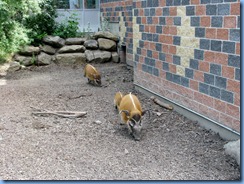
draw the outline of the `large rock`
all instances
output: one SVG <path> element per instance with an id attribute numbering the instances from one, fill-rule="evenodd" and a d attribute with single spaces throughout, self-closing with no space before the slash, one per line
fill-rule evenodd
<path id="1" fill-rule="evenodd" d="M 236 141 L 232 141 L 224 145 L 225 151 L 227 154 L 234 158 L 239 166 L 240 166 L 240 139 Z"/>
<path id="2" fill-rule="evenodd" d="M 38 55 L 36 64 L 39 65 L 47 65 L 51 64 L 52 60 L 52 56 L 49 55 L 43 52 L 42 52 Z"/>
<path id="3" fill-rule="evenodd" d="M 85 57 L 86 55 L 87 62 L 98 62 L 103 63 L 109 61 L 111 57 L 111 52 L 98 50 L 86 50 L 85 53 Z"/>
<path id="4" fill-rule="evenodd" d="M 86 49 L 94 49 L 92 50 L 98 49 L 98 44 L 96 40 L 87 40 L 84 42 L 84 47 L 85 45 Z"/>
<path id="5" fill-rule="evenodd" d="M 113 52 L 111 53 L 112 55 L 112 61 L 116 63 L 117 63 L 121 62 L 119 60 L 119 56 L 117 52 Z"/>
<path id="6" fill-rule="evenodd" d="M 46 36 L 43 38 L 43 42 L 54 47 L 60 48 L 64 46 L 65 44 L 65 40 L 61 38 L 58 36 Z"/>
<path id="7" fill-rule="evenodd" d="M 27 46 L 25 47 L 21 50 L 19 52 L 20 55 L 29 56 L 31 56 L 36 55 L 40 53 L 40 48 L 39 47 L 31 46 Z"/>
<path id="8" fill-rule="evenodd" d="M 79 52 L 83 52 L 87 49 L 82 45 L 66 45 L 68 46 L 64 46 L 58 50 L 58 53 L 70 53 Z"/>
<path id="9" fill-rule="evenodd" d="M 21 66 L 19 62 L 15 61 L 14 61 L 10 63 L 8 70 L 8 72 L 13 72 L 21 69 Z"/>
<path id="10" fill-rule="evenodd" d="M 41 47 L 41 51 L 42 51 L 48 54 L 54 55 L 56 53 L 56 49 L 49 45 L 44 45 Z"/>
<path id="11" fill-rule="evenodd" d="M 113 41 L 117 42 L 119 41 L 119 38 L 110 32 L 106 31 L 98 31 L 100 32 L 96 32 L 94 35 L 94 36 L 96 39 L 101 38 L 106 38 L 111 40 L 115 40 Z"/>
<path id="12" fill-rule="evenodd" d="M 99 38 L 98 41 L 99 49 L 102 50 L 114 51 L 117 50 L 116 43 L 115 41 L 103 38 Z"/>
<path id="13" fill-rule="evenodd" d="M 83 45 L 86 40 L 86 38 L 68 38 L 65 40 L 65 44 L 68 45 Z"/>
<path id="14" fill-rule="evenodd" d="M 27 56 L 15 55 L 15 56 L 14 60 L 19 62 L 21 65 L 28 66 L 35 64 L 36 58 L 36 56 Z"/>
<path id="15" fill-rule="evenodd" d="M 86 62 L 86 58 L 84 53 L 66 53 L 62 54 L 57 54 L 56 57 L 56 62 L 59 64 L 69 65 L 69 64 L 73 65 L 71 64 L 79 64 L 84 63 Z"/>

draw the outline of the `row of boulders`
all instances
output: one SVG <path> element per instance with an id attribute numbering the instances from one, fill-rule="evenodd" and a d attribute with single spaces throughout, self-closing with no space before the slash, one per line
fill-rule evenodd
<path id="1" fill-rule="evenodd" d="M 119 57 L 117 49 L 119 40 L 118 37 L 109 32 L 96 32 L 91 39 L 83 38 L 71 38 L 63 39 L 58 36 L 47 36 L 43 38 L 43 43 L 40 47 L 30 46 L 26 47 L 17 53 L 14 57 L 14 62 L 11 64 L 15 71 L 22 66 L 26 67 L 34 64 L 37 65 L 47 65 L 53 62 L 60 64 L 75 64 L 87 62 L 100 62 L 100 63 L 112 61 L 115 62 L 119 62 Z"/>

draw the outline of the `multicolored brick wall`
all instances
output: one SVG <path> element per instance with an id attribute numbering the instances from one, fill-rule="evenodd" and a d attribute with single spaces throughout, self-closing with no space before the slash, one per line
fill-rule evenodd
<path id="1" fill-rule="evenodd" d="M 130 20 L 128 24 L 124 24 L 129 35 L 125 35 L 124 40 L 128 45 L 128 53 L 134 62 L 134 82 L 156 93 L 226 126 L 240 132 L 240 0 L 137 0 L 133 0 L 131 8 L 129 8 L 131 12 L 124 16 L 124 20 Z M 101 0 L 101 8 L 104 16 L 110 17 L 113 19 L 120 18 L 114 13 L 126 11 L 125 6 L 117 12 L 116 9 L 125 1 L 111 1 Z"/>
<path id="2" fill-rule="evenodd" d="M 122 42 L 126 44 L 126 59 L 128 63 L 132 66 L 133 66 L 133 27 L 132 20 L 133 14 L 132 16 L 133 4 L 133 0 L 123 0 L 125 1 L 117 0 L 102 0 L 100 1 L 101 7 L 101 19 L 107 18 L 106 19 L 110 22 L 118 22 L 119 24 L 120 30 L 119 34 L 120 38 L 120 43 L 122 43 Z"/>

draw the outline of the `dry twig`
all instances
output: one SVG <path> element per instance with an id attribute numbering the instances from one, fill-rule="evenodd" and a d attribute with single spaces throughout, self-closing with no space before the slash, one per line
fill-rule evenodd
<path id="1" fill-rule="evenodd" d="M 156 97 L 152 96 L 150 97 L 154 102 L 155 103 L 164 108 L 171 110 L 173 110 L 173 106 L 169 104 L 167 104 L 157 99 Z"/>
<path id="2" fill-rule="evenodd" d="M 47 109 L 42 110 L 32 107 L 30 107 L 35 109 L 38 111 L 32 112 L 32 114 L 37 115 L 54 115 L 65 118 L 77 118 L 85 116 L 88 113 L 84 111 L 51 111 L 45 110 Z"/>

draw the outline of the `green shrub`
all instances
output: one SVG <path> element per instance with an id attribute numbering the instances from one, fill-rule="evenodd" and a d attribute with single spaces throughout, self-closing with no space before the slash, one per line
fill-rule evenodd
<path id="1" fill-rule="evenodd" d="M 27 17 L 23 23 L 26 28 L 31 30 L 28 34 L 29 39 L 31 40 L 31 44 L 36 46 L 40 44 L 42 40 L 45 35 L 51 35 L 53 34 L 55 30 L 57 25 L 56 24 L 55 19 L 57 16 L 56 8 L 54 0 L 44 0 L 40 3 L 40 7 L 41 11 L 39 13 L 30 15 L 31 16 Z"/>
<path id="2" fill-rule="evenodd" d="M 29 43 L 28 33 L 28 29 L 27 29 L 23 26 L 22 21 L 30 15 L 28 14 L 33 14 L 39 11 L 40 11 L 38 4 L 38 1 L 22 0 L 0 0 L 0 55 L 0 61 L 1 63 L 6 61 L 11 55 L 13 53 L 19 50 L 20 47 Z"/>
<path id="3" fill-rule="evenodd" d="M 79 32 L 78 21 L 77 14 L 73 13 L 69 18 L 67 18 L 62 22 L 57 24 L 57 26 L 53 34 L 53 35 L 63 37 L 61 38 L 66 38 L 79 36 L 82 34 Z"/>

